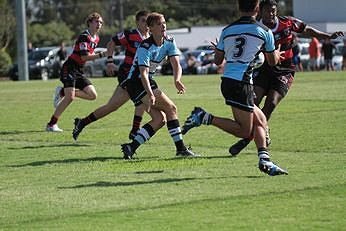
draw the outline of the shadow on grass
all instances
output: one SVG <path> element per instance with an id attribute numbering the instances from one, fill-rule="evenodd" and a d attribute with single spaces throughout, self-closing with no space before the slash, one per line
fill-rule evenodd
<path id="1" fill-rule="evenodd" d="M 180 160 L 193 159 L 197 159 L 195 160 L 202 159 L 227 159 L 231 158 L 230 155 L 226 155 L 228 156 L 207 156 L 191 157 L 176 156 L 169 158 L 165 158 L 164 161 Z"/>
<path id="2" fill-rule="evenodd" d="M 0 135 L 10 135 L 23 134 L 38 133 L 44 133 L 42 132 L 46 133 L 48 131 L 42 130 L 25 130 L 21 131 L 19 130 L 15 130 L 13 131 L 2 131 L 1 130 Z"/>
<path id="3" fill-rule="evenodd" d="M 167 179 L 162 179 L 147 181 L 143 181 L 123 182 L 114 182 L 100 181 L 95 183 L 87 184 L 82 184 L 74 186 L 68 187 L 58 187 L 58 189 L 76 189 L 80 188 L 97 187 L 113 187 L 130 186 L 148 184 L 158 184 L 167 183 L 178 182 L 195 180 L 197 178 L 169 178 Z"/>
<path id="4" fill-rule="evenodd" d="M 80 188 L 97 187 L 114 187 L 131 186 L 147 184 L 156 184 L 169 183 L 186 181 L 199 180 L 212 180 L 224 178 L 242 178 L 255 179 L 265 177 L 263 176 L 229 176 L 225 177 L 219 177 L 213 178 L 215 177 L 203 178 L 170 178 L 162 179 L 147 181 L 143 181 L 123 182 L 115 182 L 99 181 L 95 183 L 86 184 L 82 184 L 68 187 L 58 187 L 58 189 L 76 189 Z M 164 171 L 162 170 L 158 170 L 160 171 L 150 171 L 160 173 Z"/>
<path id="5" fill-rule="evenodd" d="M 138 171 L 134 173 L 136 174 L 155 174 L 162 173 L 165 171 L 163 170 L 154 170 L 150 171 Z"/>
<path id="6" fill-rule="evenodd" d="M 31 149 L 48 148 L 65 147 L 86 147 L 91 146 L 93 145 L 85 144 L 74 143 L 71 143 L 67 144 L 56 144 L 42 145 L 30 146 L 18 147 L 14 148 L 14 147 L 7 148 L 13 150 L 27 149 Z"/>
<path id="7" fill-rule="evenodd" d="M 102 162 L 110 160 L 119 160 L 123 158 L 119 157 L 93 157 L 91 158 L 84 158 L 86 159 L 78 158 L 70 159 L 56 160 L 38 161 L 33 162 L 25 164 L 19 165 L 9 165 L 6 167 L 15 167 L 13 168 L 19 167 L 36 166 L 40 166 L 52 164 L 65 164 L 70 163 L 89 162 L 98 161 Z"/>

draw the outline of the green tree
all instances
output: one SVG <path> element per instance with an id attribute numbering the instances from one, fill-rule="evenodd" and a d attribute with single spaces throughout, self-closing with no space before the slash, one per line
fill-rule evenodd
<path id="1" fill-rule="evenodd" d="M 14 34 L 13 31 L 16 31 L 15 27 L 16 23 L 14 13 L 7 0 L 0 0 L 0 48 L 2 49 L 6 49 L 14 38 Z"/>
<path id="2" fill-rule="evenodd" d="M 69 44 L 72 39 L 74 34 L 64 22 L 53 22 L 55 21 L 44 24 L 39 24 L 29 25 L 28 30 L 28 40 L 32 42 L 34 46 L 56 46 L 61 43 L 59 42 L 61 41 L 65 41 Z"/>
<path id="3" fill-rule="evenodd" d="M 14 13 L 7 0 L 0 0 L 0 75 L 2 76 L 6 73 L 10 66 L 12 62 L 11 58 L 7 51 L 10 45 L 14 38 L 14 34 L 13 31 L 15 31 L 15 20 Z"/>

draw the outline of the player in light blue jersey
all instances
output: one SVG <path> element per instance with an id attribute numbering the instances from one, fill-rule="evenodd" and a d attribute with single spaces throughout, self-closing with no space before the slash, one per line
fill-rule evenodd
<path id="1" fill-rule="evenodd" d="M 166 22 L 164 16 L 158 13 L 151 13 L 147 19 L 147 23 L 152 34 L 149 38 L 143 41 L 136 51 L 136 55 L 134 63 L 131 68 L 127 82 L 127 90 L 136 107 L 144 107 L 151 117 L 151 120 L 138 130 L 132 142 L 120 145 L 125 159 L 132 159 L 137 148 L 151 138 L 155 134 L 157 130 L 164 126 L 166 120 L 168 130 L 175 144 L 177 156 L 190 156 L 194 157 L 198 155 L 189 150 L 184 144 L 177 114 L 177 107 L 165 93 L 160 90 L 154 78 L 154 74 L 160 62 L 168 57 L 172 65 L 175 84 L 179 94 L 183 94 L 186 90 L 185 86 L 181 81 L 182 70 L 179 61 L 179 56 L 180 52 L 172 38 L 167 37 L 166 32 Z"/>
<path id="2" fill-rule="evenodd" d="M 280 52 L 275 49 L 273 34 L 268 28 L 261 26 L 256 22 L 255 18 L 259 10 L 259 0 L 238 0 L 239 8 L 242 17 L 222 30 L 218 45 L 214 43 L 215 53 L 215 58 L 214 62 L 219 65 L 226 61 L 222 78 L 221 89 L 226 104 L 230 106 L 232 111 L 234 120 L 227 118 L 222 118 L 211 114 L 199 107 L 195 107 L 191 114 L 187 119 L 183 127 L 183 135 L 192 128 L 202 124 L 209 125 L 213 125 L 225 131 L 238 137 L 248 137 L 253 130 L 254 132 L 254 139 L 258 149 L 259 165 L 260 170 L 272 176 L 276 175 L 287 174 L 287 172 L 272 162 L 268 153 L 266 143 L 266 130 L 267 122 L 263 113 L 254 103 L 254 94 L 252 82 L 252 75 L 254 67 L 254 60 L 259 53 L 263 51 L 269 64 L 276 65 L 280 58 Z"/>

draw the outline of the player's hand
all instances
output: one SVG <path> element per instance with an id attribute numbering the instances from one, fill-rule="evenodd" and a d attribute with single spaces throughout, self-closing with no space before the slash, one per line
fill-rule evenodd
<path id="1" fill-rule="evenodd" d="M 106 68 L 106 72 L 108 76 L 114 76 L 115 74 L 116 69 L 116 65 L 113 63 L 107 63 Z"/>
<path id="2" fill-rule="evenodd" d="M 156 101 L 156 96 L 155 98 L 154 94 L 149 94 L 148 101 L 147 111 L 149 112 L 152 106 L 153 107 L 154 106 Z"/>
<path id="3" fill-rule="evenodd" d="M 277 49 L 275 50 L 277 50 L 279 55 L 279 59 L 278 64 L 281 64 L 281 59 L 282 61 L 285 57 L 285 51 L 281 51 L 281 44 L 279 44 Z"/>
<path id="4" fill-rule="evenodd" d="M 175 86 L 178 91 L 177 93 L 180 94 L 184 94 L 186 90 L 186 88 L 182 82 L 180 81 L 175 81 Z"/>
<path id="5" fill-rule="evenodd" d="M 336 39 L 337 37 L 344 36 L 344 33 L 341 31 L 337 31 L 333 33 L 330 37 L 330 39 Z"/>
<path id="6" fill-rule="evenodd" d="M 210 47 L 213 51 L 214 53 L 215 51 L 218 43 L 218 39 L 216 37 L 215 42 L 211 41 L 210 42 L 211 46 Z"/>

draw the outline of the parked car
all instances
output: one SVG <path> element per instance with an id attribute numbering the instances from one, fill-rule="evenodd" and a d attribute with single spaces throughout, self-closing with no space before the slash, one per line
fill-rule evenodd
<path id="1" fill-rule="evenodd" d="M 46 80 L 52 78 L 58 78 L 60 70 L 61 64 L 60 59 L 58 55 L 59 47 L 41 47 L 34 49 L 28 53 L 28 63 L 29 79 L 37 79 Z M 10 68 L 9 75 L 12 80 L 18 80 L 18 66 L 16 63 Z M 68 56 L 72 51 L 72 47 L 66 47 Z"/>
<path id="2" fill-rule="evenodd" d="M 106 72 L 106 65 L 107 57 L 103 57 L 95 60 L 91 60 L 86 62 L 83 68 L 83 70 L 85 74 L 88 78 L 91 77 L 104 77 L 108 76 Z M 114 55 L 113 57 L 113 61 L 116 66 L 116 72 L 118 71 L 120 66 L 123 62 L 125 55 L 121 54 L 119 55 Z M 96 48 L 94 52 L 96 53 L 103 52 L 107 50 L 106 48 Z"/>

